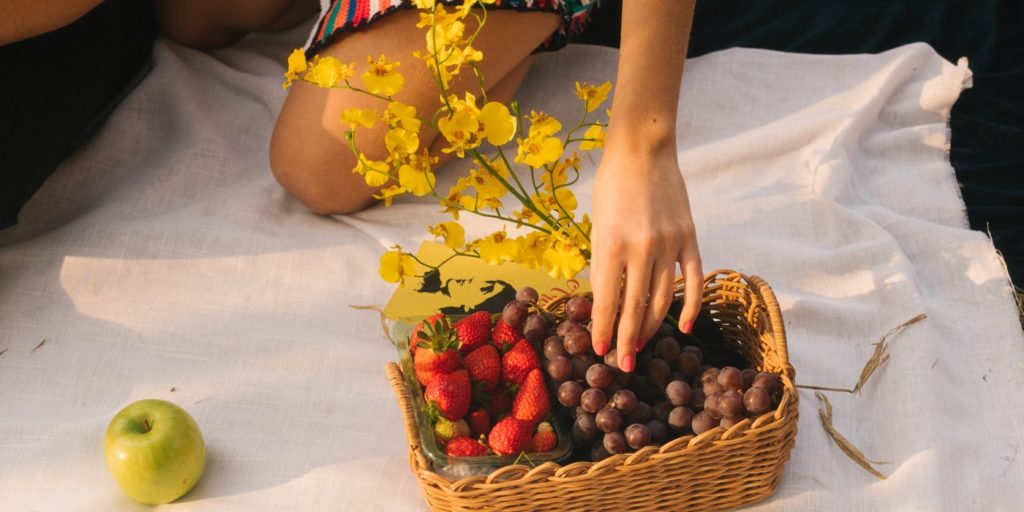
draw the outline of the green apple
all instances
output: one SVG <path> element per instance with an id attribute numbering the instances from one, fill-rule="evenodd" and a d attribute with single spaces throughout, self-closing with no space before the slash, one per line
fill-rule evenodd
<path id="1" fill-rule="evenodd" d="M 170 402 L 156 399 L 134 401 L 114 416 L 106 430 L 104 448 L 107 466 L 113 477 L 128 496 L 139 503 L 156 504 L 168 503 L 186 494 L 199 480 L 205 466 L 205 446 L 199 427 L 190 414 L 180 407 Z"/>

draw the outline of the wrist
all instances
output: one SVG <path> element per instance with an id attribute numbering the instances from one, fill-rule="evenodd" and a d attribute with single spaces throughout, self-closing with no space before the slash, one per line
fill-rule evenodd
<path id="1" fill-rule="evenodd" d="M 676 127 L 674 122 L 670 122 L 664 118 L 651 117 L 643 121 L 624 119 L 613 119 L 609 126 L 605 141 L 605 154 L 628 153 L 634 158 L 644 155 L 656 155 L 666 152 L 676 153 Z"/>

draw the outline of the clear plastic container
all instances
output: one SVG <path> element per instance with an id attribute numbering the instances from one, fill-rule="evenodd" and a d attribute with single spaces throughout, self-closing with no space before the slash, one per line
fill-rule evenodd
<path id="1" fill-rule="evenodd" d="M 417 318 L 391 322 L 391 334 L 400 358 L 400 364 L 408 388 L 415 404 L 414 410 L 421 446 L 427 458 L 431 461 L 434 471 L 448 479 L 455 480 L 469 476 L 486 475 L 498 468 L 518 463 L 533 466 L 549 461 L 563 462 L 571 455 L 572 445 L 569 424 L 560 414 L 563 408 L 557 407 L 550 381 L 546 379 L 552 412 L 545 420 L 552 424 L 558 440 L 554 449 L 544 452 L 505 456 L 491 455 L 476 457 L 448 457 L 443 446 L 436 440 L 430 420 L 423 413 L 425 406 L 422 387 L 415 376 L 408 343 L 413 327 L 421 320 Z M 461 316 L 449 316 L 449 321 L 457 321 Z"/>

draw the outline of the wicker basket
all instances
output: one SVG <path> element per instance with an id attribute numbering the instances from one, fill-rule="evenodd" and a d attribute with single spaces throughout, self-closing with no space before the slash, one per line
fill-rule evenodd
<path id="1" fill-rule="evenodd" d="M 788 360 L 785 334 L 779 306 L 768 284 L 761 278 L 721 269 L 706 276 L 701 306 L 719 326 L 729 348 L 741 354 L 755 368 L 780 374 L 783 390 L 778 408 L 754 419 L 746 419 L 726 430 L 718 427 L 697 436 L 680 437 L 658 447 L 646 447 L 633 453 L 615 455 L 596 463 L 578 462 L 563 466 L 550 462 L 534 467 L 516 465 L 500 468 L 485 476 L 474 476 L 451 482 L 432 471 L 421 446 L 413 410 L 414 404 L 398 364 L 389 363 L 386 369 L 402 411 L 409 443 L 409 462 L 433 511 L 610 511 L 727 510 L 762 500 L 774 493 L 795 441 L 798 416 L 798 397 L 794 380 L 795 370 Z M 558 316 L 565 301 L 553 301 L 544 307 Z M 676 283 L 676 296 L 682 296 L 682 281 Z"/>

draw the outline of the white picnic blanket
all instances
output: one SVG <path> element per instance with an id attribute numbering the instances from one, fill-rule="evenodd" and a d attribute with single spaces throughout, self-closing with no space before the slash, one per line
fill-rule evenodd
<path id="1" fill-rule="evenodd" d="M 103 431 L 115 412 L 137 398 L 163 398 L 179 403 L 197 418 L 210 451 L 205 475 L 194 490 L 167 510 L 246 511 L 306 510 L 405 511 L 427 508 L 408 466 L 403 426 L 382 366 L 396 355 L 381 335 L 376 313 L 349 309 L 350 304 L 385 304 L 394 289 L 377 278 L 378 257 L 393 242 L 412 248 L 427 238 L 424 227 L 445 217 L 429 201 L 408 201 L 339 219 L 313 215 L 285 194 L 269 174 L 267 143 L 284 94 L 280 86 L 285 58 L 306 36 L 304 26 L 287 33 L 249 38 L 233 47 L 205 54 L 158 40 L 153 73 L 123 102 L 95 139 L 64 164 L 26 208 L 21 225 L 0 233 L 0 511 L 140 510 L 121 493 L 104 468 Z M 680 157 L 693 204 L 706 271 L 725 267 L 765 277 L 780 298 L 799 384 L 852 387 L 880 335 L 921 312 L 929 317 L 890 338 L 889 358 L 859 395 L 831 393 L 836 426 L 889 476 L 880 482 L 849 460 L 828 438 L 818 420 L 814 393 L 802 390 L 799 435 L 779 491 L 757 507 L 766 510 L 1020 510 L 1024 492 L 1024 345 L 1004 271 L 986 235 L 968 230 L 953 171 L 948 163 L 947 113 L 971 75 L 964 63 L 953 65 L 920 43 L 876 55 L 814 56 L 734 48 L 688 61 L 680 110 Z M 518 97 L 523 106 L 575 118 L 574 79 L 598 83 L 614 76 L 618 52 L 597 47 L 574 47 L 540 57 Z M 590 174 L 578 187 L 584 208 L 590 202 Z"/>

